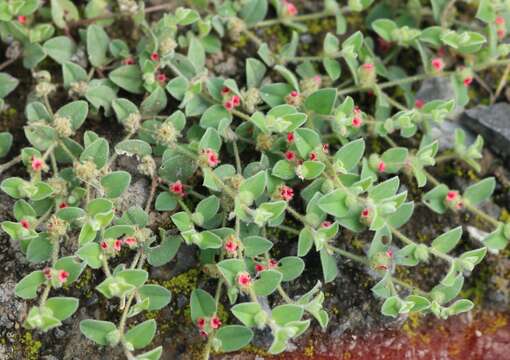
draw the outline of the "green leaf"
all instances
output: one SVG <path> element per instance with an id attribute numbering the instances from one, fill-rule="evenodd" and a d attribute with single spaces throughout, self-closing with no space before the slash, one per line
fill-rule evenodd
<path id="1" fill-rule="evenodd" d="M 45 278 L 42 271 L 34 271 L 26 276 L 16 284 L 15 291 L 16 296 L 20 297 L 24 299 L 34 299 L 37 295 L 37 291 L 40 285 L 41 285 L 45 282 Z"/>
<path id="2" fill-rule="evenodd" d="M 246 61 L 246 77 L 247 87 L 250 88 L 259 87 L 264 77 L 266 72 L 266 68 L 264 64 L 260 61 L 254 58 L 248 58 Z"/>
<path id="3" fill-rule="evenodd" d="M 73 315 L 78 308 L 79 304 L 79 300 L 77 298 L 67 297 L 55 297 L 47 299 L 44 306 L 48 308 L 52 311 L 52 315 L 59 320 L 62 321 L 68 318 Z"/>
<path id="4" fill-rule="evenodd" d="M 159 360 L 163 351 L 163 350 L 162 346 L 160 346 L 156 348 L 147 352 L 140 354 L 136 356 L 135 360 Z"/>
<path id="5" fill-rule="evenodd" d="M 295 165 L 293 162 L 285 160 L 278 160 L 272 169 L 271 175 L 272 175 L 281 179 L 286 180 L 290 180 L 294 178 L 296 176 L 295 171 Z"/>
<path id="6" fill-rule="evenodd" d="M 389 316 L 395 318 L 399 315 L 401 306 L 401 301 L 398 296 L 392 296 L 388 298 L 384 301 L 384 302 L 381 309 L 381 313 L 386 316 Z"/>
<path id="7" fill-rule="evenodd" d="M 18 86 L 19 82 L 20 81 L 9 74 L 10 73 L 1 72 L 0 75 L 0 99 L 4 98 L 10 93 Z"/>
<path id="8" fill-rule="evenodd" d="M 368 194 L 371 199 L 377 202 L 386 199 L 395 195 L 397 191 L 400 184 L 399 178 L 396 176 L 389 179 L 372 187 L 368 190 Z"/>
<path id="9" fill-rule="evenodd" d="M 306 227 L 301 230 L 299 234 L 298 245 L 298 256 L 302 257 L 305 256 L 309 252 L 313 245 L 314 241 L 314 239 L 312 231 L 309 227 Z"/>
<path id="10" fill-rule="evenodd" d="M 191 316 L 193 323 L 196 323 L 197 319 L 206 317 L 210 317 L 214 315 L 217 310 L 215 301 L 213 297 L 207 292 L 201 289 L 194 289 L 191 295 L 190 303 L 191 311 Z"/>
<path id="11" fill-rule="evenodd" d="M 165 91 L 162 87 L 157 87 L 149 96 L 144 99 L 141 105 L 141 112 L 145 115 L 156 115 L 166 108 L 167 104 L 167 97 Z"/>
<path id="12" fill-rule="evenodd" d="M 276 270 L 280 271 L 283 275 L 282 280 L 284 282 L 295 280 L 297 278 L 301 275 L 305 268 L 305 263 L 301 258 L 293 256 L 289 256 L 283 258 L 279 260 L 278 264 L 280 264 Z"/>
<path id="13" fill-rule="evenodd" d="M 62 29 L 67 28 L 68 26 L 67 22 L 72 22 L 80 19 L 79 15 L 78 10 L 71 0 L 51 0 L 51 15 L 52 19 L 56 26 Z"/>
<path id="14" fill-rule="evenodd" d="M 43 48 L 47 55 L 60 64 L 64 64 L 64 63 L 69 61 L 76 50 L 76 46 L 74 42 L 70 38 L 66 36 L 59 36 L 48 40 L 44 43 Z"/>
<path id="15" fill-rule="evenodd" d="M 124 279 L 127 283 L 137 288 L 143 285 L 147 280 L 148 279 L 148 275 L 147 271 L 139 269 L 132 269 L 128 270 L 124 270 L 120 272 L 116 275 L 116 277 Z"/>
<path id="16" fill-rule="evenodd" d="M 239 195 L 245 204 L 249 205 L 263 194 L 266 186 L 267 178 L 266 171 L 261 171 L 256 174 L 244 180 L 241 184 L 239 190 Z"/>
<path id="17" fill-rule="evenodd" d="M 95 163 L 97 168 L 99 169 L 103 168 L 106 164 L 108 160 L 109 152 L 109 145 L 107 140 L 103 138 L 99 138 L 93 142 L 85 148 L 80 157 L 80 161 L 84 162 L 89 160 Z"/>
<path id="18" fill-rule="evenodd" d="M 208 108 L 202 115 L 200 119 L 200 126 L 206 129 L 210 127 L 215 128 L 213 129 L 219 130 L 219 125 L 225 122 L 230 124 L 232 120 L 232 114 L 226 110 L 224 106 L 217 104 Z"/>
<path id="19" fill-rule="evenodd" d="M 131 176 L 128 172 L 124 171 L 115 171 L 111 173 L 102 177 L 100 181 L 102 186 L 105 191 L 105 196 L 109 198 L 116 198 L 120 196 L 129 186 L 131 180 Z"/>
<path id="20" fill-rule="evenodd" d="M 300 156 L 303 158 L 307 158 L 310 152 L 320 145 L 321 143 L 320 137 L 317 132 L 311 129 L 301 128 L 294 131 L 295 139 L 295 144 Z"/>
<path id="21" fill-rule="evenodd" d="M 292 304 L 286 304 L 280 305 L 275 307 L 272 311 L 271 315 L 272 319 L 276 322 L 276 324 L 280 326 L 284 326 L 291 322 L 298 321 L 302 318 L 304 311 L 303 307 L 298 305 Z"/>
<path id="22" fill-rule="evenodd" d="M 87 117 L 88 113 L 88 103 L 85 101 L 79 100 L 81 101 L 74 101 L 67 104 L 61 107 L 56 113 L 56 115 L 64 117 L 69 119 L 71 123 L 72 130 L 77 130 L 83 123 Z"/>
<path id="23" fill-rule="evenodd" d="M 459 299 L 447 308 L 448 314 L 451 315 L 456 315 L 461 313 L 470 311 L 474 307 L 474 303 L 471 301 L 467 299 Z"/>
<path id="24" fill-rule="evenodd" d="M 259 273 L 259 278 L 253 282 L 253 287 L 254 291 L 257 296 L 267 296 L 274 292 L 279 284 L 281 283 L 283 277 L 282 273 L 275 270 L 267 270 Z"/>
<path id="25" fill-rule="evenodd" d="M 338 274 L 338 270 L 334 256 L 328 253 L 328 252 L 324 247 L 321 251 L 320 249 L 320 255 L 323 273 L 324 281 L 326 283 L 333 281 L 337 276 Z"/>
<path id="26" fill-rule="evenodd" d="M 137 155 L 141 157 L 147 156 L 152 154 L 152 147 L 146 142 L 142 140 L 136 139 L 129 139 L 120 142 L 115 146 L 115 150 L 117 154 L 122 155 Z"/>
<path id="27" fill-rule="evenodd" d="M 335 155 L 335 161 L 339 161 L 346 172 L 352 171 L 360 162 L 365 150 L 365 143 L 363 138 L 361 138 L 350 142 L 346 144 L 339 149 Z"/>
<path id="28" fill-rule="evenodd" d="M 161 266 L 171 261 L 176 254 L 182 242 L 182 236 L 165 236 L 162 241 L 160 245 L 153 247 L 149 248 L 148 258 L 148 262 L 153 266 Z"/>
<path id="29" fill-rule="evenodd" d="M 87 40 L 86 38 L 88 58 L 91 64 L 95 67 L 99 68 L 103 66 L 107 63 L 107 53 L 109 45 L 110 40 L 107 34 L 102 27 L 98 25 L 92 24 L 87 27 Z"/>
<path id="30" fill-rule="evenodd" d="M 348 195 L 341 189 L 337 189 L 325 195 L 319 200 L 317 204 L 321 210 L 327 213 L 336 217 L 343 217 L 347 215 L 349 211 L 345 201 Z"/>
<path id="31" fill-rule="evenodd" d="M 177 205 L 176 197 L 168 192 L 167 191 L 160 193 L 157 197 L 155 203 L 155 209 L 159 211 L 170 211 L 175 209 Z"/>
<path id="32" fill-rule="evenodd" d="M 87 265 L 94 269 L 99 269 L 102 265 L 101 256 L 102 252 L 100 248 L 99 244 L 90 242 L 85 245 L 79 248 L 76 254 L 80 259 L 84 261 Z"/>
<path id="33" fill-rule="evenodd" d="M 64 88 L 69 88 L 72 83 L 74 83 L 88 80 L 88 76 L 86 71 L 79 65 L 69 61 L 62 64 L 62 71 L 64 83 Z"/>
<path id="34" fill-rule="evenodd" d="M 244 261 L 237 259 L 226 259 L 228 260 L 223 260 L 218 263 L 217 264 L 218 269 L 225 278 L 227 282 L 230 286 L 234 286 L 236 278 L 238 273 L 246 270 L 246 267 Z"/>
<path id="35" fill-rule="evenodd" d="M 253 327 L 257 326 L 257 318 L 256 320 L 257 315 L 261 313 L 262 309 L 259 303 L 255 302 L 246 302 L 237 304 L 231 308 L 231 311 L 238 320 L 242 322 L 245 326 L 249 327 Z"/>
<path id="36" fill-rule="evenodd" d="M 462 228 L 463 227 L 459 226 L 441 235 L 434 239 L 432 243 L 432 247 L 438 251 L 445 254 L 452 250 L 458 243 L 462 235 Z"/>
<path id="37" fill-rule="evenodd" d="M 148 346 L 151 342 L 156 332 L 157 325 L 155 319 L 149 319 L 131 328 L 127 332 L 124 336 L 124 340 L 131 344 L 135 349 L 140 349 Z"/>
<path id="38" fill-rule="evenodd" d="M 244 326 L 238 325 L 227 325 L 220 328 L 215 335 L 216 339 L 220 341 L 221 345 L 220 347 L 221 351 L 226 352 L 236 351 L 244 347 L 250 343 L 253 337 L 253 332 L 248 328 Z"/>
<path id="39" fill-rule="evenodd" d="M 138 292 L 143 302 L 145 298 L 149 298 L 149 306 L 146 310 L 149 311 L 159 310 L 168 305 L 171 299 L 171 292 L 165 288 L 158 285 L 154 285 L 145 285 L 139 288 Z"/>
<path id="40" fill-rule="evenodd" d="M 494 177 L 490 177 L 479 181 L 479 182 L 468 187 L 463 194 L 463 198 L 468 201 L 470 205 L 477 205 L 489 199 L 492 195 L 494 191 L 496 184 Z"/>
<path id="41" fill-rule="evenodd" d="M 243 19 L 248 26 L 253 25 L 260 21 L 264 20 L 268 11 L 268 7 L 267 0 L 249 0 L 242 6 L 239 14 Z"/>
<path id="42" fill-rule="evenodd" d="M 53 245 L 51 241 L 48 237 L 40 233 L 38 237 L 31 240 L 28 246 L 26 256 L 28 260 L 32 263 L 37 263 L 51 259 L 51 254 L 53 249 Z"/>
<path id="43" fill-rule="evenodd" d="M 100 345 L 109 345 L 109 341 L 108 336 L 112 332 L 117 330 L 115 325 L 111 322 L 89 319 L 80 321 L 80 330 L 86 337 Z"/>
<path id="44" fill-rule="evenodd" d="M 392 20 L 386 19 L 377 19 L 376 21 L 372 22 L 371 27 L 372 25 L 373 30 L 382 38 L 388 42 L 392 42 L 393 41 L 393 37 L 392 33 L 399 27 Z"/>
<path id="45" fill-rule="evenodd" d="M 321 162 L 317 161 L 305 160 L 301 166 L 301 175 L 304 179 L 309 180 L 315 179 L 316 178 L 321 175 L 324 170 L 326 166 Z"/>
<path id="46" fill-rule="evenodd" d="M 2 158 L 6 156 L 11 148 L 13 140 L 13 136 L 10 133 L 6 132 L 1 132 L 0 135 L 0 158 Z"/>
<path id="47" fill-rule="evenodd" d="M 261 255 L 267 252 L 272 248 L 273 244 L 272 242 L 262 237 L 254 235 L 255 236 L 249 236 L 241 240 L 243 244 L 244 250 L 244 255 L 247 257 L 253 257 Z"/>
<path id="48" fill-rule="evenodd" d="M 140 68 L 136 65 L 124 65 L 113 70 L 109 75 L 109 79 L 115 84 L 121 88 L 127 91 L 132 93 L 139 94 L 143 93 L 142 83 L 143 85 L 142 74 Z"/>
<path id="49" fill-rule="evenodd" d="M 306 109 L 314 112 L 318 114 L 329 115 L 332 111 L 336 101 L 337 96 L 337 92 L 335 88 L 324 88 L 316 91 L 306 98 L 304 105 Z"/>

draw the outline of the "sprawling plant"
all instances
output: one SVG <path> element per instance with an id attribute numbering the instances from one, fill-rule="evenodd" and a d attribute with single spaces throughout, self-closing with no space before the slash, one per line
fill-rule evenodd
<path id="1" fill-rule="evenodd" d="M 488 215 L 477 206 L 491 197 L 495 187 L 495 178 L 486 178 L 461 192 L 442 183 L 426 170 L 440 161 L 461 160 L 478 171 L 483 139 L 467 145 L 464 132 L 458 129 L 453 150 L 440 155 L 430 131 L 458 106 L 469 103 L 468 89 L 479 71 L 509 65 L 510 45 L 503 43 L 510 18 L 510 2 L 501 0 L 481 0 L 477 9 L 466 8 L 473 22 L 456 21 L 455 1 L 432 0 L 427 6 L 412 0 L 397 11 L 386 1 L 352 0 L 343 8 L 332 0 L 325 0 L 321 12 L 299 15 L 297 6 L 285 0 L 208 1 L 194 0 L 192 9 L 163 4 L 145 8 L 143 2 L 91 0 L 81 9 L 68 0 L 53 0 L 45 5 L 35 0 L 7 0 L 0 3 L 0 35 L 8 46 L 4 68 L 20 60 L 34 78 L 25 109 L 25 137 L 31 145 L 0 167 L 1 172 L 18 163 L 24 176 L 4 178 L 0 188 L 15 200 L 12 221 L 3 221 L 2 228 L 39 269 L 26 275 L 16 286 L 16 296 L 35 300 L 26 318 L 25 327 L 45 332 L 60 325 L 80 306 L 77 298 L 52 295 L 72 286 L 86 267 L 104 272 L 104 279 L 95 289 L 119 308 L 119 323 L 90 318 L 80 323 L 81 333 L 101 346 L 122 347 L 127 359 L 160 359 L 162 347 L 134 355 L 138 350 L 149 346 L 156 333 L 156 320 L 144 320 L 143 312 L 158 310 L 168 305 L 172 297 L 166 288 L 149 282 L 147 267 L 167 264 L 183 245 L 195 247 L 215 293 L 195 288 L 190 299 L 191 319 L 205 339 L 204 359 L 212 349 L 222 352 L 239 350 L 251 342 L 254 328 L 270 330 L 274 338 L 269 353 L 285 352 L 288 342 L 304 333 L 314 318 L 324 329 L 329 323 L 321 285 L 337 278 L 337 255 L 360 263 L 379 279 L 372 291 L 381 301 L 384 316 L 430 312 L 442 318 L 468 311 L 474 306 L 468 299 L 457 299 L 465 278 L 482 260 L 488 249 L 503 250 L 510 239 L 510 226 Z M 401 175 L 424 192 L 421 201 L 435 213 L 472 212 L 494 228 L 478 249 L 451 253 L 462 237 L 462 227 L 455 227 L 428 242 L 418 242 L 400 229 L 412 218 L 414 206 L 401 186 Z M 449 265 L 448 272 L 434 288 L 425 291 L 396 277 L 396 268 L 426 263 L 434 256 Z M 137 160 L 137 172 L 152 182 L 146 203 L 126 209 L 120 205 L 130 186 L 132 174 L 119 166 L 118 156 L 130 156 Z M 233 78 L 216 77 L 212 70 L 227 43 L 246 46 L 245 72 Z M 307 23 L 324 18 L 336 19 L 336 31 L 326 34 L 317 55 L 308 55 L 299 42 L 299 33 L 307 30 Z M 412 83 L 436 77 L 449 78 L 455 93 L 455 99 L 426 101 L 415 97 Z M 305 294 L 286 293 L 305 270 L 304 256 L 315 252 L 322 264 L 323 278 Z M 87 126 L 88 119 L 119 122 L 124 130 L 125 137 L 114 145 Z M 357 254 L 347 251 L 343 239 L 344 232 L 370 233 L 373 241 Z M 272 26 L 290 32 L 290 41 L 285 44 L 268 44 L 263 29 Z M 271 251 L 276 237 L 286 244 L 297 243 L 297 254 L 279 258 Z M 0 99 L 14 91 L 19 81 L 6 72 L 0 74 Z M 419 58 L 422 70 L 408 75 L 398 59 Z M 347 28 L 361 11 L 371 33 Z M 170 218 L 173 226 L 158 228 L 149 214 L 156 211 Z M 13 136 L 3 132 L 0 136 L 0 156 L 7 156 Z M 219 303 L 230 304 L 229 324 L 223 324 L 218 315 Z M 116 20 L 129 27 L 124 37 L 114 36 Z M 381 139 L 388 145 L 379 153 L 366 139 Z M 271 295 L 270 308 L 262 299 Z"/>

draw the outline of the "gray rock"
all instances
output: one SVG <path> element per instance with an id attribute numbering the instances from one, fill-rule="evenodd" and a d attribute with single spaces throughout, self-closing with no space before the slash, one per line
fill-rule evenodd
<path id="1" fill-rule="evenodd" d="M 148 179 L 142 178 L 131 184 L 125 192 L 121 196 L 118 201 L 117 209 L 121 212 L 125 211 L 131 207 L 137 205 L 143 208 L 147 199 L 149 195 L 150 189 L 150 185 Z"/>
<path id="2" fill-rule="evenodd" d="M 11 277 L 5 277 L 0 285 L 0 337 L 6 336 L 6 332 L 14 329 L 16 323 L 21 323 L 27 312 L 27 307 L 26 302 L 15 296 L 14 291 L 17 282 Z"/>
<path id="3" fill-rule="evenodd" d="M 475 140 L 474 134 L 456 121 L 445 120 L 444 122 L 438 123 L 433 124 L 431 131 L 433 138 L 438 140 L 439 150 L 440 152 L 445 150 L 452 149 L 455 143 L 455 131 L 458 129 L 462 129 L 466 134 L 466 143 L 469 144 L 473 143 Z"/>
<path id="4" fill-rule="evenodd" d="M 498 103 L 491 106 L 478 106 L 472 109 L 467 110 L 463 115 L 461 119 L 462 124 L 473 131 L 482 135 L 486 141 L 486 144 L 496 153 L 505 157 L 510 157 L 510 104 L 506 103 Z"/>

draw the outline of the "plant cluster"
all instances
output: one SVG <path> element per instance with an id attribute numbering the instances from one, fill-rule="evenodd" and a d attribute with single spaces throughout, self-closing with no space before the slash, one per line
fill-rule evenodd
<path id="1" fill-rule="evenodd" d="M 431 313 L 443 318 L 471 310 L 473 302 L 458 297 L 465 278 L 486 255 L 487 249 L 504 250 L 510 238 L 510 226 L 484 213 L 477 205 L 490 199 L 496 184 L 494 178 L 486 178 L 461 192 L 438 181 L 428 170 L 441 161 L 459 160 L 479 171 L 483 139 L 467 145 L 464 132 L 457 130 L 454 149 L 441 155 L 430 130 L 457 107 L 469 103 L 468 92 L 479 72 L 509 64 L 510 45 L 503 43 L 510 20 L 509 0 L 481 0 L 477 8 L 461 4 L 472 19 L 467 23 L 456 19 L 456 1 L 433 0 L 429 3 L 411 0 L 395 13 L 390 1 L 352 0 L 343 8 L 334 0 L 326 0 L 320 12 L 300 14 L 301 7 L 287 0 L 191 1 L 190 9 L 163 4 L 145 8 L 144 2 L 92 0 L 80 8 L 68 0 L 7 0 L 0 3 L 0 36 L 9 46 L 1 70 L 19 61 L 32 72 L 33 80 L 25 110 L 25 135 L 30 145 L 0 167 L 2 173 L 15 164 L 22 167 L 24 176 L 4 178 L 0 188 L 15 200 L 12 221 L 3 221 L 2 227 L 36 268 L 16 285 L 16 295 L 27 300 L 34 299 L 24 326 L 45 332 L 59 326 L 77 310 L 80 299 L 62 296 L 87 266 L 105 274 L 95 289 L 119 308 L 118 323 L 90 318 L 80 323 L 81 332 L 100 346 L 121 346 L 128 359 L 159 360 L 163 347 L 139 353 L 151 343 L 157 331 L 156 320 L 144 320 L 143 312 L 162 309 L 171 302 L 171 293 L 163 287 L 149 282 L 148 268 L 168 264 L 183 245 L 196 247 L 205 272 L 216 285 L 215 293 L 195 288 L 190 298 L 191 318 L 205 342 L 204 359 L 213 350 L 221 352 L 236 351 L 251 343 L 255 329 L 269 328 L 274 338 L 269 353 L 285 352 L 289 342 L 305 332 L 314 318 L 323 329 L 329 324 L 322 286 L 337 278 L 340 256 L 360 263 L 379 279 L 372 291 L 382 301 L 381 313 L 393 317 L 410 313 Z M 435 213 L 472 212 L 494 227 L 479 249 L 452 253 L 462 237 L 462 227 L 455 227 L 427 243 L 418 242 L 400 230 L 413 216 L 414 205 L 400 185 L 403 177 L 424 191 L 421 201 Z M 396 269 L 426 263 L 434 256 L 449 265 L 449 271 L 433 289 L 422 290 L 395 277 Z M 118 205 L 134 176 L 118 166 L 118 156 L 130 156 L 137 160 L 137 172 L 152 181 L 146 204 L 121 211 Z M 234 78 L 217 77 L 211 69 L 228 43 L 247 43 L 243 73 Z M 325 35 L 322 48 L 311 55 L 299 44 L 299 33 L 307 30 L 306 22 L 333 17 L 337 28 Z M 455 91 L 455 99 L 427 101 L 416 97 L 413 83 L 435 77 L 449 78 Z M 286 293 L 305 270 L 304 256 L 319 256 L 324 278 L 304 294 Z M 124 130 L 125 137 L 115 144 L 90 129 L 87 118 L 118 122 Z M 372 242 L 358 255 L 346 250 L 342 240 L 344 232 L 372 233 Z M 266 43 L 262 30 L 273 25 L 291 34 L 288 44 Z M 280 241 L 297 242 L 297 254 L 279 258 L 272 248 L 277 233 Z M 4 71 L 0 75 L 0 100 L 15 90 L 20 80 Z M 419 57 L 421 69 L 409 75 L 398 59 Z M 158 229 L 149 213 L 158 211 L 171 219 L 172 226 Z M 8 155 L 13 136 L 3 132 L 0 136 L 0 156 Z M 218 303 L 228 303 L 232 316 L 226 324 L 218 318 Z M 361 12 L 366 19 L 366 32 L 355 28 L 349 19 Z M 386 141 L 386 150 L 378 153 L 368 146 L 369 137 Z M 118 21 L 130 27 L 124 37 L 114 36 Z M 271 295 L 270 309 L 260 300 Z"/>

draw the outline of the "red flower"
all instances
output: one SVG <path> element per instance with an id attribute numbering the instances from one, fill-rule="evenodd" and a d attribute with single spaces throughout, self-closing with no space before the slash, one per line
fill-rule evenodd
<path id="1" fill-rule="evenodd" d="M 43 165 L 43 161 L 40 159 L 38 159 L 33 156 L 32 155 L 32 160 L 31 164 L 32 170 L 38 172 L 42 170 Z"/>
<path id="2" fill-rule="evenodd" d="M 180 180 L 178 180 L 170 185 L 170 191 L 174 194 L 178 196 L 183 197 L 184 195 L 184 187 Z"/>
<path id="3" fill-rule="evenodd" d="M 198 318 L 196 323 L 198 328 L 201 329 L 203 329 L 205 327 L 206 321 L 204 318 Z"/>
<path id="4" fill-rule="evenodd" d="M 230 91 L 230 89 L 228 87 L 224 86 L 221 91 L 222 94 L 224 95 L 229 93 Z"/>
<path id="5" fill-rule="evenodd" d="M 386 167 L 385 163 L 382 161 L 380 161 L 378 165 L 378 168 L 377 168 L 380 173 L 381 171 L 381 173 L 385 171 Z"/>
<path id="6" fill-rule="evenodd" d="M 51 280 L 52 276 L 52 273 L 51 268 L 47 267 L 46 266 L 43 270 L 43 274 L 47 280 Z"/>
<path id="7" fill-rule="evenodd" d="M 257 263 L 256 265 L 255 263 L 255 269 L 257 273 L 261 272 L 265 270 L 265 266 L 261 264 Z"/>
<path id="8" fill-rule="evenodd" d="M 60 208 L 58 209 L 63 209 L 68 207 L 68 204 L 64 202 L 61 202 L 58 207 Z"/>
<path id="9" fill-rule="evenodd" d="M 471 76 L 467 76 L 469 77 L 464 78 L 463 82 L 464 86 L 468 87 L 469 86 L 470 86 L 473 81 L 473 78 Z"/>
<path id="10" fill-rule="evenodd" d="M 121 62 L 125 65 L 131 65 L 135 64 L 135 62 L 133 58 L 132 57 L 128 57 L 126 58 Z"/>
<path id="11" fill-rule="evenodd" d="M 208 149 L 204 149 L 203 151 L 206 155 L 209 166 L 214 167 L 216 167 L 220 162 L 218 155 L 215 151 L 209 148 Z"/>
<path id="12" fill-rule="evenodd" d="M 292 143 L 295 139 L 295 137 L 294 133 L 290 132 L 288 133 L 287 134 L 287 142 Z"/>
<path id="13" fill-rule="evenodd" d="M 450 201 L 449 202 L 453 201 L 457 198 L 458 194 L 458 192 L 456 191 L 448 191 L 447 195 L 446 196 L 446 201 Z"/>
<path id="14" fill-rule="evenodd" d="M 115 251 L 120 251 L 122 246 L 122 241 L 120 239 L 116 239 L 114 242 L 113 247 Z"/>
<path id="15" fill-rule="evenodd" d="M 104 241 L 103 240 L 100 244 L 100 247 L 104 250 L 108 249 L 108 244 Z"/>
<path id="16" fill-rule="evenodd" d="M 162 85 L 164 85 L 166 83 L 167 79 L 166 75 L 163 73 L 158 73 L 156 77 L 158 82 Z"/>
<path id="17" fill-rule="evenodd" d="M 361 215 L 362 218 L 368 218 L 370 213 L 369 209 L 367 208 L 366 208 L 362 210 Z"/>
<path id="18" fill-rule="evenodd" d="M 497 31 L 497 35 L 500 40 L 504 38 L 506 34 L 506 33 L 505 29 L 498 29 Z"/>
<path id="19" fill-rule="evenodd" d="M 24 229 L 29 230 L 30 226 L 30 222 L 29 224 L 28 220 L 24 219 L 23 218 L 20 222 L 21 225 Z"/>
<path id="20" fill-rule="evenodd" d="M 280 187 L 280 196 L 283 200 L 288 201 L 292 200 L 292 199 L 294 195 L 294 191 L 291 187 L 284 185 Z"/>
<path id="21" fill-rule="evenodd" d="M 415 102 L 415 107 L 418 109 L 422 109 L 424 107 L 425 103 L 426 102 L 422 99 L 416 99 Z"/>
<path id="22" fill-rule="evenodd" d="M 285 152 L 285 156 L 286 160 L 291 161 L 295 160 L 296 158 L 296 156 L 294 152 L 289 150 Z"/>
<path id="23" fill-rule="evenodd" d="M 151 53 L 150 57 L 152 61 L 159 61 L 159 54 L 156 52 L 152 52 L 154 53 Z"/>
<path id="24" fill-rule="evenodd" d="M 279 262 L 274 259 L 269 259 L 268 263 L 268 267 L 269 269 L 273 269 L 277 267 Z"/>
<path id="25" fill-rule="evenodd" d="M 352 119 L 351 123 L 353 127 L 357 128 L 361 127 L 362 123 L 362 122 L 361 118 L 356 116 Z"/>
<path id="26" fill-rule="evenodd" d="M 234 107 L 236 107 L 240 105 L 240 100 L 239 96 L 235 95 L 234 95 L 231 100 Z"/>
<path id="27" fill-rule="evenodd" d="M 62 283 L 66 282 L 69 276 L 69 272 L 68 272 L 64 270 L 59 270 L 58 275 L 58 280 Z"/>
<path id="28" fill-rule="evenodd" d="M 224 103 L 224 106 L 227 111 L 231 111 L 233 109 L 234 105 L 232 101 L 230 100 L 229 100 Z"/>
<path id="29" fill-rule="evenodd" d="M 206 333 L 204 330 L 200 330 L 199 332 L 200 336 L 204 337 L 208 337 L 207 331 Z"/>
<path id="30" fill-rule="evenodd" d="M 224 247 L 227 252 L 231 254 L 235 254 L 237 250 L 238 246 L 236 242 L 231 238 L 228 238 L 226 242 Z"/>
<path id="31" fill-rule="evenodd" d="M 362 68 L 367 71 L 372 71 L 374 68 L 374 64 L 370 63 L 364 63 L 363 65 L 362 63 Z"/>
<path id="32" fill-rule="evenodd" d="M 20 24 L 23 25 L 26 23 L 26 16 L 20 15 L 17 19 Z"/>
<path id="33" fill-rule="evenodd" d="M 329 221 L 324 221 L 321 223 L 321 227 L 324 228 L 328 228 L 333 225 L 332 224 L 330 221 Z"/>
<path id="34" fill-rule="evenodd" d="M 390 258 L 394 257 L 392 256 L 394 255 L 392 250 L 390 249 L 389 249 L 386 251 L 386 255 Z"/>
<path id="35" fill-rule="evenodd" d="M 497 18 L 496 16 L 495 23 L 497 25 L 503 25 L 505 24 L 505 20 L 502 16 L 498 16 Z"/>
<path id="36" fill-rule="evenodd" d="M 442 59 L 442 58 L 437 57 L 433 59 L 432 58 L 431 64 L 433 68 L 437 71 L 442 71 L 444 67 L 444 63 Z"/>
<path id="37" fill-rule="evenodd" d="M 240 272 L 237 278 L 237 280 L 238 284 L 242 287 L 249 287 L 251 284 L 251 277 L 249 273 L 245 272 Z"/>
<path id="38" fill-rule="evenodd" d="M 131 247 L 131 246 L 135 246 L 137 243 L 137 241 L 135 237 L 126 237 L 124 240 L 124 244 L 125 244 Z"/>
<path id="39" fill-rule="evenodd" d="M 322 148 L 324 153 L 327 154 L 329 154 L 329 144 L 323 144 Z"/>
<path id="40" fill-rule="evenodd" d="M 293 97 L 298 97 L 299 93 L 296 91 L 294 90 L 290 92 L 290 96 Z"/>
<path id="41" fill-rule="evenodd" d="M 218 329 L 221 325 L 222 324 L 220 319 L 219 319 L 217 315 L 213 315 L 213 316 L 210 320 L 210 326 L 214 329 Z"/>
<path id="42" fill-rule="evenodd" d="M 309 159 L 313 161 L 316 161 L 318 157 L 317 154 L 318 153 L 312 152 L 309 155 Z"/>
<path id="43" fill-rule="evenodd" d="M 283 3 L 285 7 L 286 12 L 289 16 L 293 16 L 297 15 L 298 11 L 295 5 L 294 4 L 284 0 Z"/>

